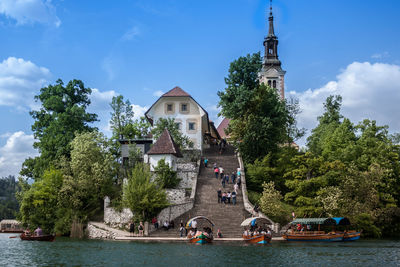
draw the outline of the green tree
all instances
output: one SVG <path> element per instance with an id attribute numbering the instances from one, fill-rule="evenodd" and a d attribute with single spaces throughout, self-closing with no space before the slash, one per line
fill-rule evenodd
<path id="1" fill-rule="evenodd" d="M 292 208 L 288 205 L 282 202 L 283 197 L 280 192 L 276 190 L 273 181 L 268 183 L 263 183 L 263 190 L 262 195 L 260 199 L 260 206 L 262 211 L 266 215 L 272 220 L 281 224 L 282 225 L 286 225 L 290 221 Z"/>
<path id="2" fill-rule="evenodd" d="M 123 190 L 123 201 L 124 205 L 130 208 L 132 212 L 139 216 L 144 220 L 149 220 L 161 210 L 169 205 L 165 191 L 161 188 L 151 181 L 151 173 L 148 166 L 144 163 L 140 163 L 135 165 L 131 175 L 128 179 L 128 182 L 124 185 Z"/>
<path id="3" fill-rule="evenodd" d="M 177 172 L 172 170 L 172 168 L 165 161 L 165 159 L 160 159 L 162 160 L 159 160 L 157 165 L 154 170 L 154 171 L 156 175 L 155 182 L 162 188 L 174 188 L 179 184 L 180 180 L 177 176 Z"/>
<path id="4" fill-rule="evenodd" d="M 87 113 L 86 110 L 90 103 L 89 95 L 91 94 L 91 89 L 85 87 L 83 82 L 79 80 L 71 80 L 65 87 L 63 82 L 59 79 L 56 84 L 47 86 L 40 89 L 40 94 L 35 96 L 35 100 L 41 102 L 41 108 L 37 111 L 31 111 L 30 114 L 35 121 L 32 126 L 32 130 L 36 141 L 33 146 L 38 149 L 40 153 L 39 157 L 27 159 L 23 164 L 21 175 L 35 179 L 41 176 L 46 169 L 55 161 L 59 159 L 63 156 L 69 158 L 71 149 L 70 143 L 74 138 L 77 133 L 91 131 L 95 128 L 90 127 L 89 123 L 97 121 L 97 114 Z"/>
<path id="5" fill-rule="evenodd" d="M 23 223 L 25 225 L 33 229 L 39 226 L 46 232 L 53 234 L 57 220 L 57 212 L 59 208 L 59 197 L 58 193 L 62 186 L 63 182 L 63 175 L 60 170 L 50 169 L 45 171 L 41 179 L 36 181 L 30 186 L 24 183 L 20 198 L 21 203 L 20 208 L 20 219 Z"/>
<path id="6" fill-rule="evenodd" d="M 123 95 L 114 96 L 110 105 L 112 109 L 110 124 L 114 139 L 132 138 L 137 135 L 132 126 L 133 122 L 134 114 L 131 103 L 127 99 L 124 103 Z"/>
<path id="7" fill-rule="evenodd" d="M 103 210 L 103 200 L 105 196 L 112 196 L 113 192 L 113 178 L 115 177 L 114 162 L 108 147 L 108 143 L 105 137 L 101 134 L 97 132 L 88 132 L 86 133 L 78 134 L 71 143 L 72 150 L 71 153 L 71 159 L 64 169 L 65 176 L 63 185 L 59 192 L 60 202 L 64 210 L 62 216 L 59 217 L 59 223 L 57 226 L 57 230 L 64 233 L 69 231 L 70 224 L 73 220 L 83 222 L 85 222 Z"/>
<path id="8" fill-rule="evenodd" d="M 18 183 L 15 181 L 15 177 L 10 175 L 11 176 L 0 178 L 0 221 L 4 219 L 11 219 L 15 218 L 19 208 L 18 202 L 16 198 L 16 193 L 20 192 L 20 187 Z"/>
<path id="9" fill-rule="evenodd" d="M 276 89 L 269 88 L 264 84 L 260 84 L 258 78 L 258 74 L 261 69 L 261 58 L 259 53 L 240 58 L 231 63 L 228 76 L 225 80 L 227 86 L 224 91 L 217 92 L 220 98 L 219 105 L 222 109 L 220 114 L 231 119 L 228 130 L 231 138 L 239 150 L 245 162 L 250 163 L 254 162 L 257 158 L 262 158 L 269 153 L 277 151 L 278 145 L 287 142 L 289 132 L 287 128 L 289 125 L 295 128 L 295 119 L 290 120 L 290 116 L 295 112 L 290 113 L 285 101 L 280 99 Z M 297 110 L 294 103 L 292 112 Z M 294 131 L 291 129 L 292 136 L 294 137 Z"/>
<path id="10" fill-rule="evenodd" d="M 181 149 L 189 148 L 193 147 L 193 142 L 187 136 L 183 135 L 179 128 L 178 124 L 176 123 L 174 118 L 170 118 L 164 119 L 165 118 L 160 118 L 155 124 L 153 129 L 152 130 L 153 138 L 158 139 L 166 128 L 167 128 L 172 137 L 174 141 L 180 148 Z"/>
<path id="11" fill-rule="evenodd" d="M 324 109 L 325 111 L 323 115 L 318 118 L 319 123 L 317 127 L 312 130 L 311 135 L 307 139 L 307 144 L 309 151 L 316 155 L 322 155 L 322 150 L 321 145 L 325 143 L 327 134 L 329 135 L 336 130 L 339 126 L 343 117 L 340 113 L 340 110 L 342 99 L 343 98 L 339 95 L 335 96 L 329 96 L 324 104 Z"/>

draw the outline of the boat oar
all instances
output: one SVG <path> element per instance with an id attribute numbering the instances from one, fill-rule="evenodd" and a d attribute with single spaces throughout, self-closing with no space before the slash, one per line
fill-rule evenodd
<path id="1" fill-rule="evenodd" d="M 17 238 L 19 236 L 11 236 L 8 238 Z"/>

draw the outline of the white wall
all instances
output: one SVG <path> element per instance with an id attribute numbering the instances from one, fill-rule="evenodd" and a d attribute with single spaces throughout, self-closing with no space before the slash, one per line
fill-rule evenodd
<path id="1" fill-rule="evenodd" d="M 176 163 L 176 157 L 172 155 L 160 154 L 162 155 L 148 155 L 149 158 L 150 168 L 151 171 L 154 171 L 154 167 L 156 167 L 158 163 L 159 160 L 164 159 L 165 159 L 165 162 L 175 171 L 177 170 Z"/>
<path id="2" fill-rule="evenodd" d="M 181 132 L 192 140 L 194 144 L 194 148 L 202 150 L 203 138 L 203 134 L 206 129 L 203 129 L 202 117 L 207 114 L 200 108 L 198 104 L 189 97 L 166 97 L 160 99 L 152 108 L 147 115 L 151 117 L 155 123 L 161 118 L 174 118 L 176 122 L 181 122 Z M 181 113 L 180 108 L 181 103 L 188 103 L 188 113 Z M 167 103 L 174 104 L 174 112 L 166 112 L 165 106 Z M 196 127 L 195 131 L 189 131 L 188 126 L 188 121 L 192 121 L 196 123 Z"/>

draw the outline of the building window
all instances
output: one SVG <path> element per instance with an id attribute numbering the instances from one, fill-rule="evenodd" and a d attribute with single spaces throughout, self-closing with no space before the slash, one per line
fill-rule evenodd
<path id="1" fill-rule="evenodd" d="M 268 80 L 268 86 L 271 87 L 271 80 Z"/>
<path id="2" fill-rule="evenodd" d="M 273 88 L 277 88 L 277 84 L 275 79 L 273 82 Z"/>
<path id="3" fill-rule="evenodd" d="M 187 110 L 187 104 L 182 104 L 181 106 L 181 110 L 182 112 L 186 112 Z"/>
<path id="4" fill-rule="evenodd" d="M 197 125 L 193 122 L 189 122 L 188 125 L 188 130 L 191 131 L 195 131 L 196 130 L 195 125 Z"/>
<path id="5" fill-rule="evenodd" d="M 170 103 L 165 103 L 164 109 L 165 113 L 166 114 L 173 114 L 174 112 L 174 103 L 168 102 Z"/>

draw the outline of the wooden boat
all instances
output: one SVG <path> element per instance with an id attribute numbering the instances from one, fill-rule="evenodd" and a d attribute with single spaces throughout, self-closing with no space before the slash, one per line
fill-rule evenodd
<path id="1" fill-rule="evenodd" d="M 349 230 L 347 230 L 347 226 L 348 226 L 351 224 L 349 219 L 345 217 L 333 217 L 332 220 L 333 218 L 336 222 L 336 225 L 342 226 L 346 226 L 346 230 L 342 233 L 344 233 L 343 241 L 354 241 L 360 239 L 361 233 L 361 231 Z"/>
<path id="2" fill-rule="evenodd" d="M 188 235 L 189 242 L 192 243 L 197 243 L 201 244 L 210 243 L 212 242 L 213 238 L 202 232 L 198 235 L 191 237 L 193 236 Z"/>
<path id="3" fill-rule="evenodd" d="M 247 243 L 261 244 L 265 244 L 270 243 L 272 237 L 271 234 L 267 234 L 265 233 L 263 234 L 259 233 L 261 234 L 251 235 L 247 235 L 243 234 L 242 236 L 243 240 Z M 257 225 L 264 224 L 271 225 L 271 221 L 266 218 L 262 217 L 252 217 L 244 220 L 241 224 L 241 226 L 246 227 L 256 227 Z"/>
<path id="4" fill-rule="evenodd" d="M 285 232 L 282 236 L 286 241 L 311 241 L 328 242 L 343 241 L 344 232 L 338 232 L 332 231 L 327 233 L 321 230 L 321 225 L 327 226 L 328 225 L 333 227 L 336 225 L 336 221 L 332 218 L 298 218 L 291 222 L 292 225 L 297 225 L 301 226 L 302 230 L 295 231 L 291 229 Z M 305 224 L 313 227 L 318 226 L 318 231 L 305 230 Z"/>
<path id="5" fill-rule="evenodd" d="M 260 235 L 250 236 L 243 235 L 243 240 L 247 243 L 267 244 L 271 242 L 271 235 L 261 234 Z"/>
<path id="6" fill-rule="evenodd" d="M 295 231 L 291 229 L 284 233 L 282 236 L 285 240 L 290 241 L 317 241 L 324 242 L 347 241 L 351 241 L 356 240 L 360 238 L 361 233 L 353 230 L 349 231 L 336 231 L 334 226 L 345 226 L 350 225 L 349 219 L 345 217 L 334 217 L 330 218 L 304 218 L 296 219 L 290 223 L 293 225 L 303 225 L 302 231 Z M 304 225 L 308 225 L 313 226 L 318 225 L 318 231 L 314 231 L 304 230 Z M 324 231 L 320 231 L 321 225 L 325 226 L 330 225 L 333 231 L 326 233 Z"/>
<path id="7" fill-rule="evenodd" d="M 348 231 L 344 232 L 343 242 L 344 241 L 354 241 L 360 239 L 361 233 L 361 231 L 357 231 L 351 230 L 353 231 Z"/>
<path id="8" fill-rule="evenodd" d="M 303 232 L 296 232 L 290 233 L 286 232 L 281 236 L 287 241 L 309 241 L 328 242 L 343 241 L 343 239 L 344 233 L 336 232 L 332 232 L 326 233 L 322 231 L 305 231 Z"/>
<path id="9" fill-rule="evenodd" d="M 186 224 L 186 228 L 189 229 L 193 229 L 189 233 L 187 237 L 189 241 L 189 243 L 195 243 L 202 244 L 211 243 L 213 239 L 212 229 L 214 225 L 214 224 L 211 220 L 204 216 L 197 216 L 189 220 Z M 197 228 L 200 228 L 203 227 L 205 231 L 197 231 Z M 211 226 L 211 228 L 209 227 L 205 227 L 207 226 Z M 196 221 L 196 223 L 193 222 Z"/>
<path id="10" fill-rule="evenodd" d="M 31 241 L 50 241 L 50 242 L 55 240 L 55 236 L 53 235 L 45 235 L 37 236 L 29 235 L 25 235 L 25 233 L 23 233 L 20 235 L 20 239 L 22 240 Z"/>

